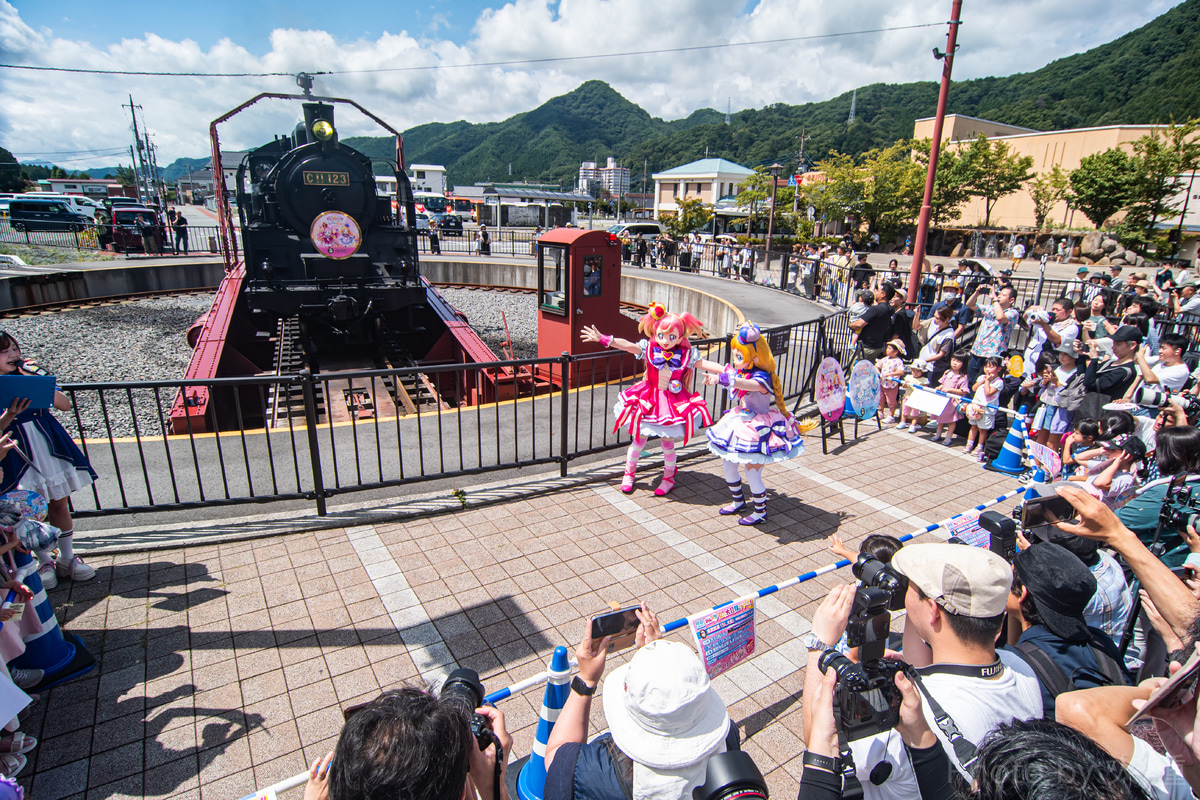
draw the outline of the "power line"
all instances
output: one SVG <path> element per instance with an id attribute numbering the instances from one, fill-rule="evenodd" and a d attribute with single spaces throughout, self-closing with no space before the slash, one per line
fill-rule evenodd
<path id="1" fill-rule="evenodd" d="M 946 22 L 933 22 L 920 24 L 762 40 L 599 54 L 456 64 L 444 64 L 351 70 L 306 71 L 312 75 L 342 75 L 426 71 L 571 62 L 594 59 L 624 58 L 634 56 L 667 54 L 792 43 L 824 39 L 912 30 L 942 26 Z M 293 73 L 278 72 L 240 73 L 168 72 L 89 69 L 10 64 L 0 64 L 0 68 L 87 74 L 162 77 L 290 77 Z"/>
<path id="2" fill-rule="evenodd" d="M 100 154 L 105 155 L 123 152 L 125 148 L 104 148 L 102 149 L 92 149 L 86 150 L 64 151 L 27 152 L 13 153 L 14 156 L 33 157 L 62 155 L 63 156 L 71 155 Z"/>

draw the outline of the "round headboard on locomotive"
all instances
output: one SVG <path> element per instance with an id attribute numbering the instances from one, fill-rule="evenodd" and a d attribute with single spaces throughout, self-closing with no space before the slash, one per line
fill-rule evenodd
<path id="1" fill-rule="evenodd" d="M 425 300 L 418 269 L 417 232 L 392 216 L 392 196 L 378 196 L 371 158 L 338 141 L 332 105 L 316 102 L 303 103 L 304 119 L 292 132 L 247 153 L 239 167 L 236 187 L 246 271 L 245 293 L 250 311 L 282 318 L 298 316 L 304 328 L 316 335 L 322 330 L 339 335 L 377 329 L 380 318 L 400 314 Z M 391 173 L 397 177 L 397 208 L 412 200 L 407 176 L 389 161 Z"/>

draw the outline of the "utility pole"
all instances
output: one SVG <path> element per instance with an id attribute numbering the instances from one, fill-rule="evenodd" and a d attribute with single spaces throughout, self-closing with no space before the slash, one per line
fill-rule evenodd
<path id="1" fill-rule="evenodd" d="M 143 143 L 136 119 L 136 110 L 142 107 L 134 104 L 130 93 L 128 106 L 122 105 L 130 109 L 132 123 L 137 152 L 136 159 L 141 166 L 141 175 L 137 187 L 139 200 L 148 199 L 143 197 L 144 193 L 148 195 L 148 187 L 144 187 L 142 183 L 150 179 L 145 156 Z M 135 164 L 135 176 L 137 173 L 137 168 Z"/>
<path id="2" fill-rule="evenodd" d="M 925 245 L 928 234 L 938 159 L 950 85 L 958 28 L 961 24 L 962 0 L 953 0 L 952 10 L 947 37 L 947 51 L 942 55 L 935 47 L 934 56 L 943 60 L 943 72 L 932 138 L 930 157 L 925 188 L 913 250 L 913 260 L 910 272 L 907 296 L 908 303 L 916 303 L 921 273 L 925 255 Z"/>
<path id="3" fill-rule="evenodd" d="M 797 159 L 798 165 L 797 169 L 801 172 L 807 171 L 806 161 L 804 151 L 806 141 L 812 137 L 806 136 L 806 127 L 802 125 L 802 132 L 800 138 L 800 146 Z M 798 212 L 799 183 L 798 181 L 793 194 L 793 214 Z"/>

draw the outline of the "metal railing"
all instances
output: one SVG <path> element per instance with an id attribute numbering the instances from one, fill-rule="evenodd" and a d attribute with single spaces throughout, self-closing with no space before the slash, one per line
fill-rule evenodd
<path id="1" fill-rule="evenodd" d="M 558 464 L 564 477 L 572 460 L 626 446 L 630 436 L 623 429 L 614 433 L 612 411 L 620 391 L 640 377 L 640 368 L 625 352 L 607 351 L 588 355 L 368 371 L 186 381 L 125 382 L 63 385 L 75 409 L 64 422 L 101 477 L 94 485 L 71 498 L 77 517 L 302 499 L 314 502 L 322 515 L 330 496 L 536 465 Z M 794 399 L 811 390 L 815 367 L 826 354 L 847 352 L 850 333 L 845 313 L 764 331 L 775 354 L 785 397 Z M 409 414 L 392 416 L 380 409 L 375 417 L 361 416 L 352 404 L 344 422 L 332 422 L 329 410 L 355 389 L 367 390 L 382 405 L 390 386 L 407 378 L 425 381 L 446 397 L 488 396 L 489 387 L 524 387 L 523 397 L 452 408 L 445 404 L 419 405 Z M 180 390 L 198 386 L 209 389 L 211 416 L 205 419 L 206 433 L 190 418 L 182 435 L 167 435 L 169 407 Z M 698 370 L 694 384 L 717 416 L 729 406 L 727 393 L 703 384 Z M 697 341 L 704 358 L 728 363 L 728 339 Z M 276 401 L 292 404 L 276 428 L 262 428 L 264 410 Z M 237 430 L 217 430 L 216 409 L 220 407 L 238 421 Z"/>
<path id="2" fill-rule="evenodd" d="M 0 223 L 0 243 L 100 251 L 111 250 L 115 246 L 122 248 L 118 252 L 148 253 L 154 255 L 188 254 L 199 253 L 209 254 L 219 252 L 216 226 L 187 226 L 185 237 L 179 244 L 184 246 L 176 248 L 176 238 L 172 228 L 159 226 L 149 240 L 132 227 L 122 225 L 119 235 L 113 235 L 112 226 L 80 225 L 75 229 L 65 226 L 59 229 L 47 230 L 17 230 L 6 220 Z"/>

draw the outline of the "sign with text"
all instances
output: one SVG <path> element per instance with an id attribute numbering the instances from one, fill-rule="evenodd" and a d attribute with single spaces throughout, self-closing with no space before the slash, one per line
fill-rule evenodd
<path id="1" fill-rule="evenodd" d="M 945 527 L 949 535 L 957 538 L 969 545 L 986 549 L 990 549 L 990 533 L 984 530 L 979 523 L 980 511 L 972 510 L 948 522 Z"/>
<path id="2" fill-rule="evenodd" d="M 1047 474 L 1045 479 L 1046 483 L 1057 479 L 1062 469 L 1062 461 L 1060 455 L 1051 447 L 1027 440 L 1027 444 L 1031 458 L 1042 467 Z"/>
<path id="3" fill-rule="evenodd" d="M 304 186 L 350 186 L 350 178 L 349 173 L 337 172 L 309 171 L 302 172 Z"/>
<path id="4" fill-rule="evenodd" d="M 753 655 L 755 648 L 755 600 L 751 598 L 688 618 L 689 626 L 692 632 L 709 678 L 713 679 Z"/>

